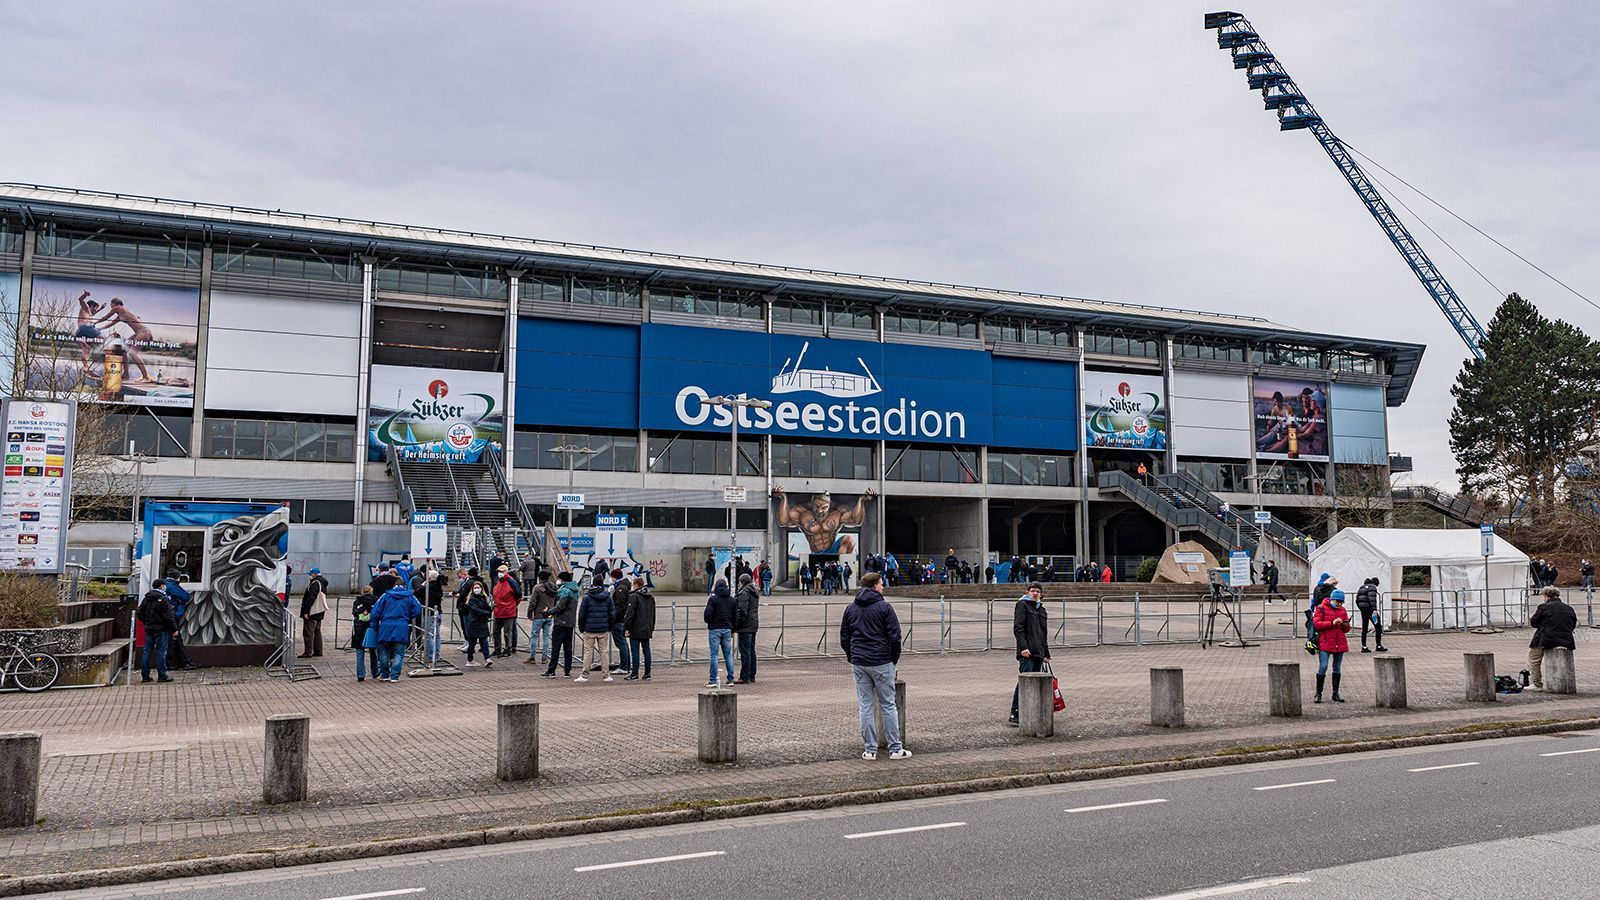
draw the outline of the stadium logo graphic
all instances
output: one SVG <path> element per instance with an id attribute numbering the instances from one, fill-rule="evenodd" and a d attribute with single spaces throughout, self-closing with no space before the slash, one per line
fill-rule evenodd
<path id="1" fill-rule="evenodd" d="M 776 394 L 812 392 L 843 399 L 866 397 L 883 392 L 882 388 L 871 371 L 859 356 L 856 360 L 864 374 L 834 371 L 826 367 L 819 369 L 802 369 L 801 364 L 809 347 L 809 342 L 805 342 L 792 367 L 787 359 L 771 382 L 771 393 Z"/>

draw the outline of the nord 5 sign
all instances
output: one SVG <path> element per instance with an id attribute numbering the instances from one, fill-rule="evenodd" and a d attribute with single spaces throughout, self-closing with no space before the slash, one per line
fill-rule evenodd
<path id="1" fill-rule="evenodd" d="M 738 394 L 771 401 L 771 409 L 739 409 L 741 431 L 803 437 L 976 444 L 992 442 L 994 404 L 991 355 L 976 351 L 662 325 L 642 327 L 640 377 L 641 424 L 646 429 L 728 431 L 734 412 L 707 404 L 708 397 Z"/>

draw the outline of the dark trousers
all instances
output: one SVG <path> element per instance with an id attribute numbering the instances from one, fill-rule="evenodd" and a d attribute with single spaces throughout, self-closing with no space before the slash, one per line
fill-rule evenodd
<path id="1" fill-rule="evenodd" d="M 628 641 L 624 635 L 624 630 L 620 625 L 611 629 L 610 635 L 619 656 L 615 667 L 625 671 L 631 670 Z"/>
<path id="2" fill-rule="evenodd" d="M 507 652 L 512 652 L 515 648 L 515 638 L 516 618 L 495 618 L 493 622 L 493 652 L 497 657 Z"/>
<path id="3" fill-rule="evenodd" d="M 175 632 L 170 634 L 168 653 L 168 660 L 172 665 L 182 668 L 188 668 L 194 664 L 187 653 L 180 634 Z"/>
<path id="4" fill-rule="evenodd" d="M 551 675 L 557 670 L 558 662 L 565 653 L 563 674 L 570 675 L 573 663 L 573 626 L 553 625 L 549 663 L 546 672 Z"/>
<path id="5" fill-rule="evenodd" d="M 756 679 L 757 664 L 756 653 L 756 632 L 741 632 L 736 635 L 740 660 L 739 679 L 753 684 Z"/>
<path id="6" fill-rule="evenodd" d="M 164 632 L 151 633 L 147 631 L 145 645 L 142 650 L 141 659 L 141 671 L 142 679 L 146 681 L 150 680 L 150 668 L 153 660 L 158 672 L 159 677 L 163 680 L 168 679 L 167 662 L 167 655 L 170 638 L 170 633 Z"/>
<path id="7" fill-rule="evenodd" d="M 642 639 L 629 639 L 631 651 L 631 666 L 630 675 L 636 677 L 640 675 L 641 655 L 643 662 L 643 677 L 650 677 L 652 660 L 650 642 L 649 638 Z"/>
<path id="8" fill-rule="evenodd" d="M 1358 608 L 1361 618 L 1361 643 L 1363 648 L 1367 647 L 1369 626 L 1376 631 L 1376 644 L 1381 647 L 1383 643 L 1381 621 L 1373 621 L 1376 614 L 1376 609 Z"/>
<path id="9" fill-rule="evenodd" d="M 1043 658 L 1031 657 L 1019 658 L 1019 673 L 1040 672 L 1045 664 Z M 1014 721 L 1018 719 L 1019 707 L 1020 682 L 1014 688 L 1010 714 L 1010 719 Z"/>
<path id="10" fill-rule="evenodd" d="M 322 624 L 323 616 L 312 616 L 303 619 L 302 650 L 302 655 L 319 657 L 323 655 Z"/>
<path id="11" fill-rule="evenodd" d="M 474 662 L 474 651 L 480 649 L 483 655 L 486 660 L 490 658 L 490 653 L 487 636 L 479 636 L 477 637 L 468 637 L 466 654 L 468 662 Z M 496 636 L 498 637 L 498 627 Z"/>

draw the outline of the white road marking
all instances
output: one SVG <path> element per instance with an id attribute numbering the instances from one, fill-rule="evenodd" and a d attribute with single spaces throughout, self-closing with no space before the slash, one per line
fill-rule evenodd
<path id="1" fill-rule="evenodd" d="M 1306 884 L 1312 881 L 1308 877 L 1280 877 L 1233 884 L 1157 897 L 1149 900 L 1197 900 L 1203 898 L 1241 893 L 1266 888 L 1295 884 Z"/>
<path id="2" fill-rule="evenodd" d="M 423 887 L 400 889 L 353 895 L 347 895 L 331 898 L 325 900 L 371 900 L 371 898 L 378 898 L 421 893 L 427 890 Z"/>
<path id="3" fill-rule="evenodd" d="M 574 872 L 586 872 L 640 866 L 658 863 L 704 858 L 725 855 L 725 851 L 707 851 L 696 853 L 684 854 L 580 867 L 575 867 Z"/>
<path id="4" fill-rule="evenodd" d="M 1336 779 L 1329 778 L 1324 779 L 1291 783 L 1254 787 L 1253 790 L 1258 791 L 1266 791 L 1307 786 L 1317 785 L 1321 784 L 1334 783 Z"/>
<path id="5" fill-rule="evenodd" d="M 1167 803 L 1166 799 L 1148 799 L 1143 800 L 1073 808 L 1068 808 L 1064 812 L 1073 813 L 1079 813 L 1122 808 Z"/>
<path id="6" fill-rule="evenodd" d="M 1541 754 L 1542 757 L 1551 757 L 1596 752 L 1600 752 L 1600 747 L 1587 748 L 1575 750 L 1561 751 Z"/>
<path id="7" fill-rule="evenodd" d="M 1407 771 L 1413 773 L 1425 772 L 1467 767 L 1471 767 L 1481 765 L 1477 762 L 1462 762 L 1464 763 L 1449 764 L 1407 769 Z"/>
<path id="8" fill-rule="evenodd" d="M 844 839 L 851 840 L 900 834 L 925 831 L 945 829 L 965 826 L 966 822 L 949 822 L 937 824 L 844 835 Z"/>

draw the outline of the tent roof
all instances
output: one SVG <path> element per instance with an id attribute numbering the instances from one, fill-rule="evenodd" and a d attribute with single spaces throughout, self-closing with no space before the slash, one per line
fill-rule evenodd
<path id="1" fill-rule="evenodd" d="M 1388 560 L 1391 565 L 1425 565 L 1473 563 L 1482 565 L 1480 532 L 1468 529 L 1411 529 L 1345 528 L 1314 551 L 1310 562 L 1313 572 L 1317 571 L 1318 560 L 1325 554 L 1348 542 L 1358 542 L 1368 548 L 1376 557 Z M 1502 537 L 1496 535 L 1494 555 L 1490 559 L 1490 563 L 1527 565 L 1528 556 Z M 1348 554 L 1351 548 L 1340 549 L 1340 554 Z"/>

